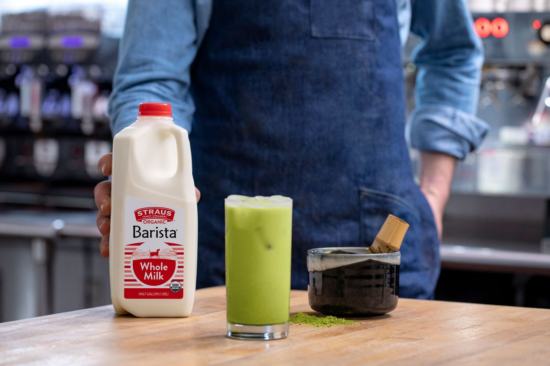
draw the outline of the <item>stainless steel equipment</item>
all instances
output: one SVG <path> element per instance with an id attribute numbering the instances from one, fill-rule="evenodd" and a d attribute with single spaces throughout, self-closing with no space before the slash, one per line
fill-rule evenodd
<path id="1" fill-rule="evenodd" d="M 491 128 L 486 139 L 480 148 L 458 164 L 453 184 L 451 197 L 445 213 L 442 257 L 448 257 L 450 244 L 458 261 L 447 260 L 443 263 L 442 286 L 448 296 L 454 292 L 448 289 L 459 286 L 452 271 L 460 268 L 462 281 L 469 281 L 464 271 L 487 271 L 511 273 L 512 279 L 508 286 L 514 289 L 514 302 L 518 305 L 525 304 L 526 290 L 532 275 L 541 275 L 536 262 L 548 259 L 550 249 L 550 211 L 550 48 L 550 13 L 523 12 L 519 13 L 473 13 L 474 29 L 482 39 L 485 55 L 477 116 L 487 122 Z M 412 36 L 405 47 L 404 56 L 408 110 L 414 107 L 414 86 L 417 69 L 410 61 L 411 50 L 420 42 Z M 496 257 L 495 249 L 508 258 L 499 265 L 490 264 Z M 418 156 L 413 152 L 413 164 L 419 169 Z M 533 260 L 530 264 L 521 261 L 523 257 Z M 457 300 L 452 297 L 443 297 L 448 300 Z M 469 301 L 479 301 L 473 297 Z"/>
<path id="2" fill-rule="evenodd" d="M 485 53 L 485 61 L 482 76 L 479 105 L 477 115 L 491 126 L 489 133 L 481 148 L 459 164 L 453 186 L 453 192 L 465 194 L 525 196 L 546 198 L 550 196 L 550 117 L 548 110 L 550 103 L 550 46 L 550 13 L 484 13 L 473 14 L 475 31 L 482 37 Z M 405 48 L 405 58 L 409 101 L 409 109 L 414 106 L 414 97 L 411 92 L 416 70 L 409 60 L 410 51 L 420 41 L 412 37 Z"/>

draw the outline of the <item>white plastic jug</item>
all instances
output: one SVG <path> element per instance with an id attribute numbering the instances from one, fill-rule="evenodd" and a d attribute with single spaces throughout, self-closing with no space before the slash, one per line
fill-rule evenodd
<path id="1" fill-rule="evenodd" d="M 131 314 L 138 317 L 188 317 L 192 310 L 196 285 L 197 245 L 197 205 L 192 170 L 192 161 L 187 131 L 173 123 L 170 104 L 152 103 L 142 103 L 137 121 L 117 134 L 114 139 L 113 159 L 111 233 L 109 246 L 110 252 L 110 277 L 112 302 L 117 314 Z"/>

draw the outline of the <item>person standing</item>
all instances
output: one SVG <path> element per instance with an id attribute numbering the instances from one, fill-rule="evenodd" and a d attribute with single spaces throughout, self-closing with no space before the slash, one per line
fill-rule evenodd
<path id="1" fill-rule="evenodd" d="M 171 103 L 175 121 L 191 132 L 194 179 L 202 194 L 199 212 L 198 288 L 224 284 L 224 198 L 231 194 L 255 196 L 281 194 L 294 199 L 292 266 L 292 288 L 306 288 L 306 250 L 314 247 L 369 246 L 389 213 L 399 217 L 411 224 L 402 246 L 400 297 L 432 298 L 439 273 L 439 239 L 442 228 L 442 214 L 448 197 L 455 164 L 481 143 L 488 126 L 475 117 L 483 53 L 464 0 L 339 0 L 164 0 L 160 2 L 130 0 L 109 110 L 114 135 L 133 121 L 140 102 Z M 418 68 L 416 107 L 409 121 L 411 145 L 421 150 L 420 187 L 414 181 L 405 135 L 405 110 L 401 46 L 409 29 L 423 39 L 412 56 Z M 98 209 L 98 228 L 104 236 L 99 249 L 107 257 L 110 207 L 110 182 L 100 183 L 95 192 Z M 98 165 L 105 175 L 111 174 L 111 156 L 102 157 Z"/>

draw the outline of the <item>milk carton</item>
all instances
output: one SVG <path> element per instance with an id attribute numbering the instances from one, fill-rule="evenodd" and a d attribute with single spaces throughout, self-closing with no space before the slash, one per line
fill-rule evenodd
<path id="1" fill-rule="evenodd" d="M 140 104 L 138 120 L 114 137 L 113 160 L 111 233 L 110 240 L 110 277 L 112 302 L 117 314 L 131 314 L 138 317 L 187 317 L 191 313 L 195 296 L 197 253 L 197 207 L 192 170 L 192 161 L 187 131 L 173 123 L 170 104 L 152 103 Z"/>

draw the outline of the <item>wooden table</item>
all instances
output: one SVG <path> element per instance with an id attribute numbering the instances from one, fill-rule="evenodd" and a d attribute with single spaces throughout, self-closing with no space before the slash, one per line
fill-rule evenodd
<path id="1" fill-rule="evenodd" d="M 191 365 L 200 364 L 279 365 L 294 364 L 303 366 L 308 364 L 334 366 L 372 364 L 430 365 L 434 364 L 457 365 L 511 364 L 528 365 L 550 363 L 550 310 L 479 305 L 459 303 L 402 299 L 394 312 L 382 317 L 361 319 L 362 324 L 355 326 L 334 326 L 330 328 L 316 328 L 304 325 L 291 325 L 289 339 L 273 341 L 241 341 L 225 338 L 225 288 L 217 287 L 198 291 L 193 315 L 186 319 L 173 319 L 116 317 L 111 306 L 107 306 L 0 324 L 0 365 L 36 364 L 69 365 L 102 364 L 174 364 Z M 306 292 L 292 291 L 291 312 L 310 312 Z"/>

